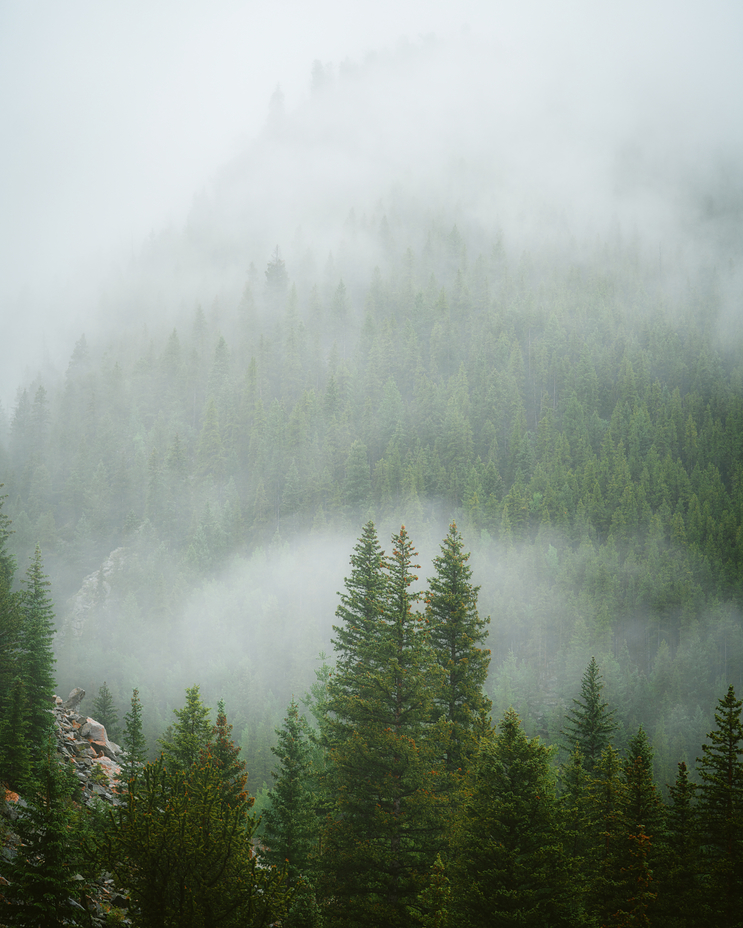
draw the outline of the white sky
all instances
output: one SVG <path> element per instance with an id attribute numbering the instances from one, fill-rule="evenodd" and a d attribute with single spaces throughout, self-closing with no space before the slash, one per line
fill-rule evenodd
<path id="1" fill-rule="evenodd" d="M 704 2 L 547 0 L 400 0 L 396 2 L 332 0 L 262 0 L 193 2 L 189 0 L 131 0 L 117 4 L 103 0 L 0 0 L 0 300 L 5 376 L 0 369 L 0 396 L 8 407 L 10 383 L 18 383 L 31 327 L 44 327 L 44 338 L 54 339 L 54 291 L 85 266 L 93 279 L 114 255 L 135 248 L 144 236 L 170 222 L 181 225 L 193 198 L 222 164 L 262 128 L 273 89 L 280 83 L 290 110 L 308 91 L 312 61 L 360 60 L 366 52 L 432 33 L 442 37 L 469 29 L 471 35 L 494 41 L 495 46 L 520 72 L 521 87 L 550 103 L 550 94 L 580 98 L 586 134 L 610 133 L 614 123 L 647 121 L 648 134 L 666 133 L 701 158 L 718 143 L 740 145 L 743 128 L 743 4 L 738 0 Z"/>

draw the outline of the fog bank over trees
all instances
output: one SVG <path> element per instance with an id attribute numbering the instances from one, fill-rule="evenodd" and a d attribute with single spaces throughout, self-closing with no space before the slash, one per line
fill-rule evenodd
<path id="1" fill-rule="evenodd" d="M 310 689 L 329 645 L 337 598 L 360 527 L 373 519 L 383 545 L 404 524 L 420 554 L 420 591 L 451 520 L 461 528 L 490 628 L 491 668 L 485 688 L 499 716 L 513 704 L 528 731 L 556 737 L 590 656 L 600 660 L 623 740 L 642 722 L 655 744 L 658 777 L 669 783 L 680 758 L 692 766 L 722 683 L 740 684 L 743 484 L 740 264 L 742 200 L 740 122 L 732 118 L 741 57 L 727 54 L 737 11 L 722 3 L 698 15 L 660 4 L 646 14 L 575 4 L 559 15 L 538 4 L 479 19 L 478 5 L 463 5 L 470 27 L 389 29 L 371 52 L 357 35 L 357 54 L 330 44 L 228 96 L 237 144 L 201 148 L 149 211 L 135 204 L 179 156 L 158 133 L 135 135 L 153 170 L 116 175 L 117 159 L 105 159 L 75 210 L 54 183 L 45 223 L 36 199 L 15 236 L 4 219 L 13 272 L 2 302 L 10 333 L 0 437 L 0 474 L 14 531 L 10 544 L 22 570 L 40 543 L 56 601 L 58 679 L 94 693 L 105 679 L 122 715 L 132 688 L 140 689 L 149 735 L 160 734 L 185 688 L 199 681 L 210 705 L 223 695 L 248 764 L 251 790 L 269 781 L 275 729 L 289 701 Z M 114 258 L 82 268 L 77 261 L 92 237 Z M 121 249 L 100 219 L 109 206 L 129 239 Z M 170 223 L 160 220 L 186 184 L 190 195 Z M 193 11 L 183 27 L 198 52 Z M 40 229 L 37 250 L 27 245 L 31 221 Z M 60 252 L 48 263 L 47 235 Z"/>

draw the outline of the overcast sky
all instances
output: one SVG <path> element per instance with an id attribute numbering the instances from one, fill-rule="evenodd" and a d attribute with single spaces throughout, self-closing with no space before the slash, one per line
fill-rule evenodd
<path id="1" fill-rule="evenodd" d="M 493 60 L 514 70 L 513 108 L 530 98 L 558 124 L 560 101 L 577 99 L 582 118 L 566 123 L 592 145 L 616 125 L 632 125 L 683 149 L 688 160 L 703 159 L 718 148 L 740 152 L 743 129 L 743 5 L 737 0 L 705 2 L 508 2 L 469 0 L 397 0 L 390 2 L 279 0 L 252 2 L 165 0 L 116 4 L 90 0 L 0 0 L 0 320 L 12 347 L 0 383 L 0 396 L 8 406 L 9 383 L 18 383 L 31 323 L 53 340 L 56 325 L 49 319 L 50 295 L 85 268 L 92 281 L 111 258 L 133 250 L 150 231 L 182 223 L 195 193 L 207 185 L 219 166 L 243 148 L 265 123 L 270 95 L 280 83 L 289 111 L 308 93 L 312 63 L 362 59 L 367 51 L 393 46 L 403 37 L 470 35 L 493 46 Z M 60 313 L 70 314 L 70 299 L 59 301 Z M 482 65 L 481 83 L 486 89 L 491 76 Z M 453 91 L 467 96 L 468 86 Z"/>

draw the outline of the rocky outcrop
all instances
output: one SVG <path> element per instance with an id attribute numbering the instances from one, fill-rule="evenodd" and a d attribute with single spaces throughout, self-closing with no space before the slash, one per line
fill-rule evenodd
<path id="1" fill-rule="evenodd" d="M 108 739 L 105 727 L 93 718 L 81 715 L 77 710 L 85 692 L 76 688 L 66 702 L 56 695 L 53 709 L 57 726 L 58 752 L 65 761 L 74 765 L 77 778 L 80 783 L 84 800 L 89 803 L 96 797 L 112 804 L 119 804 L 119 785 L 118 780 L 124 755 L 122 748 Z"/>

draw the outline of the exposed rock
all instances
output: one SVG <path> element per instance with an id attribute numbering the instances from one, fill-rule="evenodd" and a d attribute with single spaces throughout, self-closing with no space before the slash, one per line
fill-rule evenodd
<path id="1" fill-rule="evenodd" d="M 119 787 L 120 765 L 126 754 L 117 744 L 108 740 L 105 727 L 95 719 L 82 717 L 75 712 L 85 694 L 81 688 L 75 688 L 66 702 L 56 695 L 53 701 L 53 712 L 56 724 L 57 747 L 60 763 L 72 765 L 85 803 L 104 802 L 115 806 L 120 804 Z M 112 908 L 119 910 L 118 924 L 131 925 L 131 920 L 120 911 L 128 907 L 128 900 L 114 884 L 110 874 L 105 874 L 91 886 L 90 895 L 86 898 L 88 924 L 100 928 L 110 924 L 109 914 Z M 27 807 L 23 798 L 7 790 L 5 794 L 5 813 L 10 824 L 18 818 L 18 810 Z"/>
<path id="2" fill-rule="evenodd" d="M 76 687 L 71 692 L 68 697 L 67 701 L 63 704 L 65 709 L 69 710 L 70 712 L 74 712 L 80 704 L 85 696 L 85 692 L 82 688 Z M 55 705 L 57 705 L 56 701 L 59 697 L 55 697 Z"/>
<path id="3" fill-rule="evenodd" d="M 79 591 L 67 601 L 61 637 L 69 636 L 74 639 L 82 637 L 88 617 L 105 607 L 111 596 L 111 581 L 115 575 L 123 570 L 128 552 L 128 548 L 120 547 L 113 551 L 95 572 L 87 576 L 83 581 Z"/>

